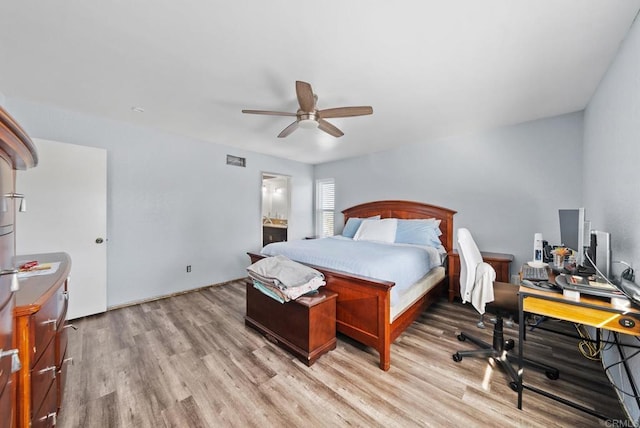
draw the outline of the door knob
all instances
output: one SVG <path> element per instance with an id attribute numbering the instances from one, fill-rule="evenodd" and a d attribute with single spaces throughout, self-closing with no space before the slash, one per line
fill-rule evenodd
<path id="1" fill-rule="evenodd" d="M 97 238 L 96 238 L 95 242 L 98 244 L 100 244 L 104 242 L 103 238 L 99 237 Z"/>

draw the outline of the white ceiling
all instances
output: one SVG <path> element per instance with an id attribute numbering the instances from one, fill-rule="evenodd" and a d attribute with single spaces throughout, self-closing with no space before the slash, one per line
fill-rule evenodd
<path id="1" fill-rule="evenodd" d="M 640 8 L 640 0 L 402 0 L 327 0 L 318 2 L 246 0 L 145 0 L 63 1 L 3 0 L 0 5 L 0 92 L 9 97 L 22 98 L 241 148 L 314 164 L 382 150 L 398 145 L 422 142 L 584 109 Z M 275 138 L 294 118 L 241 114 L 243 108 L 296 112 L 295 80 L 310 82 L 318 98 L 318 109 L 355 105 L 373 105 L 374 115 L 329 120 L 346 134 L 337 139 L 316 129 L 299 129 L 285 139 Z M 132 106 L 144 107 L 144 114 L 131 111 Z"/>

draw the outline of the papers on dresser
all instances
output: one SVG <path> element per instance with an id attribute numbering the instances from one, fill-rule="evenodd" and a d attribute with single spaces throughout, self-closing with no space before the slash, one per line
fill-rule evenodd
<path id="1" fill-rule="evenodd" d="M 18 278 L 21 279 L 36 276 L 53 274 L 57 271 L 61 263 L 59 262 L 53 262 L 51 263 L 45 263 L 37 265 L 27 270 L 21 271 L 18 272 Z"/>

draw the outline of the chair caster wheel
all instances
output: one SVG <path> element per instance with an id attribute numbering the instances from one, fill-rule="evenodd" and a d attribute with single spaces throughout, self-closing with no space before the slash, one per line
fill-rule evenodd
<path id="1" fill-rule="evenodd" d="M 458 340 L 461 341 L 465 341 L 466 339 L 466 337 L 462 334 L 458 334 L 457 337 Z"/>
<path id="2" fill-rule="evenodd" d="M 458 353 L 456 353 L 452 355 L 453 360 L 456 362 L 460 362 L 462 360 L 462 356 Z"/>
<path id="3" fill-rule="evenodd" d="M 557 380 L 559 377 L 559 371 L 557 370 L 553 370 L 555 371 L 546 371 L 545 374 L 549 380 Z"/>
<path id="4" fill-rule="evenodd" d="M 515 343 L 513 339 L 509 339 L 505 341 L 504 345 L 504 349 L 507 351 L 514 349 Z"/>
<path id="5" fill-rule="evenodd" d="M 518 383 L 514 381 L 511 381 L 509 384 L 510 387 L 513 391 L 518 392 Z"/>

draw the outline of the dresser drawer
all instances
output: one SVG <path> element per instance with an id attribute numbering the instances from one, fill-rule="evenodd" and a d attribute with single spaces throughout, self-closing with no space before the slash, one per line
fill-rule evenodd
<path id="1" fill-rule="evenodd" d="M 4 156 L 0 156 L 0 195 L 1 199 L 0 203 L 4 209 L 0 209 L 0 226 L 10 226 L 14 225 L 14 198 L 4 196 L 14 192 L 14 174 L 12 165 L 5 159 Z M 6 268 L 6 265 L 1 267 Z"/>
<path id="2" fill-rule="evenodd" d="M 34 333 L 33 343 L 36 344 L 32 350 L 33 354 L 32 363 L 37 364 L 43 350 L 51 341 L 57 332 L 57 327 L 63 315 L 66 302 L 64 286 L 60 286 L 55 291 L 55 295 L 53 296 L 44 303 L 39 311 L 32 315 L 32 326 Z"/>
<path id="3" fill-rule="evenodd" d="M 56 426 L 57 412 L 56 385 L 51 385 L 49 391 L 45 396 L 41 406 L 39 408 L 34 414 L 31 423 L 31 428 L 48 428 Z"/>
<path id="4" fill-rule="evenodd" d="M 60 331 L 63 327 L 66 321 L 68 305 L 68 298 L 67 283 L 66 281 L 60 288 L 56 294 L 56 298 L 58 303 L 58 310 L 59 316 L 57 322 L 57 331 Z"/>
<path id="5" fill-rule="evenodd" d="M 0 306 L 7 304 L 12 297 L 11 284 L 12 275 L 2 275 L 0 278 Z M 1 266 L 0 264 L 0 268 L 4 268 Z"/>
<path id="6" fill-rule="evenodd" d="M 61 327 L 57 333 L 57 338 L 55 342 L 55 363 L 59 369 L 65 357 L 68 343 L 68 332 L 69 324 Z"/>
<path id="7" fill-rule="evenodd" d="M 31 389 L 32 393 L 31 400 L 31 409 L 39 409 L 42 403 L 45 398 L 46 394 L 56 393 L 56 388 L 53 388 L 53 392 L 50 392 L 51 385 L 55 383 L 57 370 L 54 357 L 55 351 L 53 342 L 51 342 L 49 346 L 47 346 L 38 362 L 36 363 L 31 372 Z"/>
<path id="8" fill-rule="evenodd" d="M 12 343 L 13 313 L 13 305 L 10 300 L 0 310 L 0 351 L 8 352 L 9 350 L 13 349 Z M 11 368 L 12 358 L 9 354 L 0 358 L 0 390 L 1 392 L 8 381 L 11 373 Z"/>
<path id="9" fill-rule="evenodd" d="M 0 387 L 0 426 L 5 427 L 13 427 L 13 421 L 15 417 L 13 405 L 12 405 L 14 401 L 12 396 L 13 392 L 13 385 L 11 381 L 4 386 Z"/>
<path id="10" fill-rule="evenodd" d="M 67 365 L 71 362 L 71 358 L 70 358 L 64 353 L 61 362 L 57 370 L 57 408 L 61 410 L 65 388 L 66 383 Z"/>

